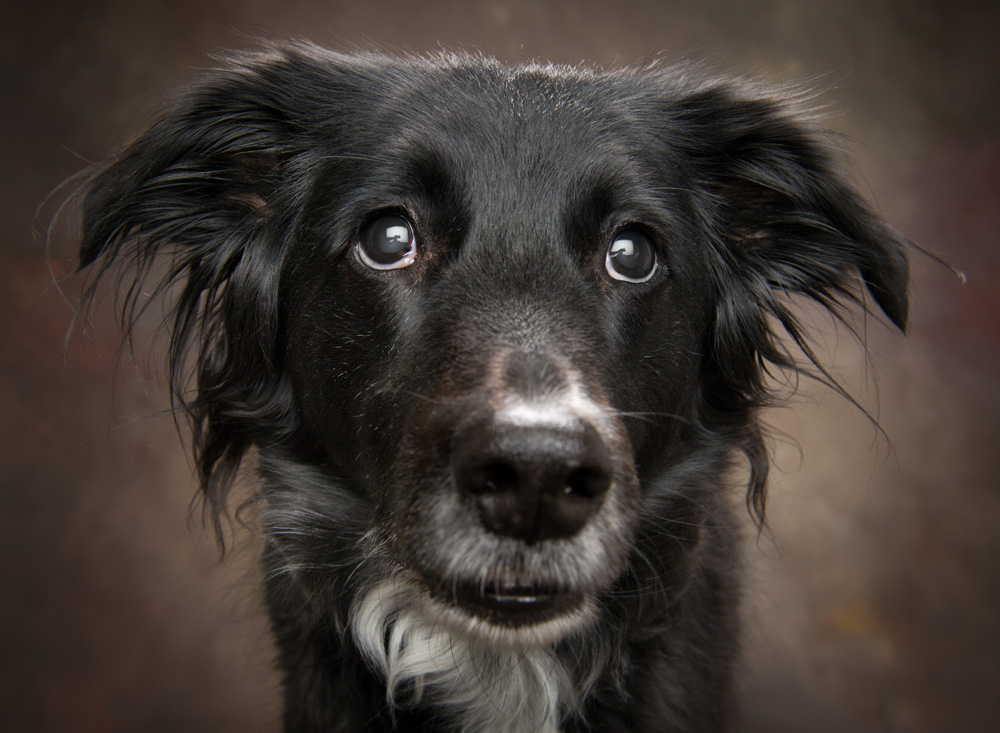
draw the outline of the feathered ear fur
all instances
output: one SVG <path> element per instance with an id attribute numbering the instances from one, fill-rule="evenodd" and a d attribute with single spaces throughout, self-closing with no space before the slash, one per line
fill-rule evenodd
<path id="1" fill-rule="evenodd" d="M 121 318 L 128 333 L 146 304 L 165 290 L 176 289 L 170 329 L 170 382 L 175 404 L 187 414 L 193 429 L 193 446 L 200 479 L 217 530 L 229 487 L 245 452 L 254 443 L 272 441 L 294 430 L 290 397 L 281 377 L 279 282 L 299 213 L 303 211 L 319 153 L 307 136 L 314 130 L 329 130 L 347 114 L 344 100 L 357 93 L 352 62 L 332 54 L 314 58 L 309 48 L 250 56 L 214 73 L 180 97 L 156 123 L 91 179 L 83 197 L 80 263 L 95 273 L 83 302 L 91 299 L 99 282 L 114 272 L 122 281 Z M 153 267 L 166 256 L 168 268 Z M 314 96 L 323 90 L 322 105 Z"/>
<path id="2" fill-rule="evenodd" d="M 790 308 L 789 295 L 812 298 L 842 322 L 850 306 L 873 312 L 858 286 L 860 281 L 888 319 L 901 330 L 905 330 L 908 308 L 908 242 L 890 229 L 868 206 L 841 174 L 822 135 L 774 99 L 743 93 L 738 87 L 720 85 L 702 89 L 686 97 L 671 113 L 677 123 L 672 141 L 694 172 L 704 197 L 699 205 L 715 252 L 712 263 L 718 296 L 710 354 L 710 379 L 704 395 L 708 411 L 737 426 L 747 423 L 743 418 L 767 401 L 768 367 L 809 373 L 845 394 L 816 358 L 797 317 Z M 750 419 L 751 430 L 743 435 L 744 450 L 750 459 L 752 473 L 748 503 L 761 521 L 764 513 L 764 487 L 769 462 L 755 418 Z M 808 360 L 805 365 L 797 361 L 781 343 L 788 335 Z M 775 333 L 776 323 L 784 333 Z"/>

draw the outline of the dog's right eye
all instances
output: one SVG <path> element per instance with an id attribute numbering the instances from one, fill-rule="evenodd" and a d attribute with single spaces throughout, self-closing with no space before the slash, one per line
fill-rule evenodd
<path id="1" fill-rule="evenodd" d="M 637 230 L 627 229 L 616 233 L 606 253 L 605 266 L 608 274 L 614 279 L 632 283 L 640 283 L 650 280 L 657 269 L 658 264 L 655 250 L 648 236 Z"/>
<path id="2" fill-rule="evenodd" d="M 415 261 L 417 253 L 417 244 L 413 226 L 405 217 L 395 214 L 389 214 L 376 219 L 363 228 L 357 247 L 358 256 L 365 265 L 375 270 L 388 270 L 406 267 Z"/>

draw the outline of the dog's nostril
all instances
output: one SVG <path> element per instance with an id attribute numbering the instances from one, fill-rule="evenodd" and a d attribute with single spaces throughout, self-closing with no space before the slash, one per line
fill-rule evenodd
<path id="1" fill-rule="evenodd" d="M 486 419 L 466 428 L 455 437 L 451 461 L 456 487 L 474 502 L 482 524 L 489 532 L 530 542 L 570 537 L 578 533 L 597 510 L 612 482 L 611 458 L 607 449 L 594 428 L 581 420 L 569 424 L 526 426 L 509 425 Z"/>
<path id="2" fill-rule="evenodd" d="M 516 490 L 518 482 L 517 471 L 511 466 L 504 463 L 495 462 L 484 466 L 480 476 L 467 481 L 465 488 L 472 493 L 507 491 Z"/>
<path id="3" fill-rule="evenodd" d="M 564 490 L 565 495 L 574 495 L 584 498 L 595 498 L 600 496 L 609 488 L 611 481 L 610 473 L 603 468 L 583 467 L 572 471 L 568 477 Z"/>

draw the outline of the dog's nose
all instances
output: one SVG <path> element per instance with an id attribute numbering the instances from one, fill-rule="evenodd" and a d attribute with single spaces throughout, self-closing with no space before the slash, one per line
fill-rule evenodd
<path id="1" fill-rule="evenodd" d="M 464 428 L 455 438 L 451 460 L 457 487 L 474 501 L 484 527 L 495 534 L 516 538 L 531 543 L 544 540 L 572 537 L 580 531 L 599 507 L 612 481 L 612 464 L 608 449 L 593 426 L 583 420 L 573 418 L 550 424 L 517 425 L 490 418 Z"/>

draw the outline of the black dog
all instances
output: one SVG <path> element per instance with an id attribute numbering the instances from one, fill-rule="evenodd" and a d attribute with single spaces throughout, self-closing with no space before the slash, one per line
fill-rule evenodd
<path id="1" fill-rule="evenodd" d="M 768 371 L 799 370 L 824 378 L 787 298 L 810 297 L 839 317 L 869 296 L 900 329 L 907 315 L 906 243 L 879 220 L 835 170 L 823 139 L 777 97 L 676 69 L 597 71 L 532 65 L 510 69 L 486 58 L 345 56 L 297 46 L 236 59 L 184 94 L 154 125 L 91 180 L 84 200 L 81 260 L 98 282 L 128 264 L 123 325 L 130 328 L 151 290 L 173 292 L 170 361 L 174 394 L 190 419 L 201 485 L 218 529 L 236 471 L 249 451 L 257 456 L 268 604 L 284 667 L 288 731 L 719 731 L 730 721 L 739 567 L 727 477 L 741 456 L 749 463 L 749 507 L 762 521 L 768 460 L 756 414 L 769 399 Z M 781 341 L 798 344 L 799 364 Z"/>

